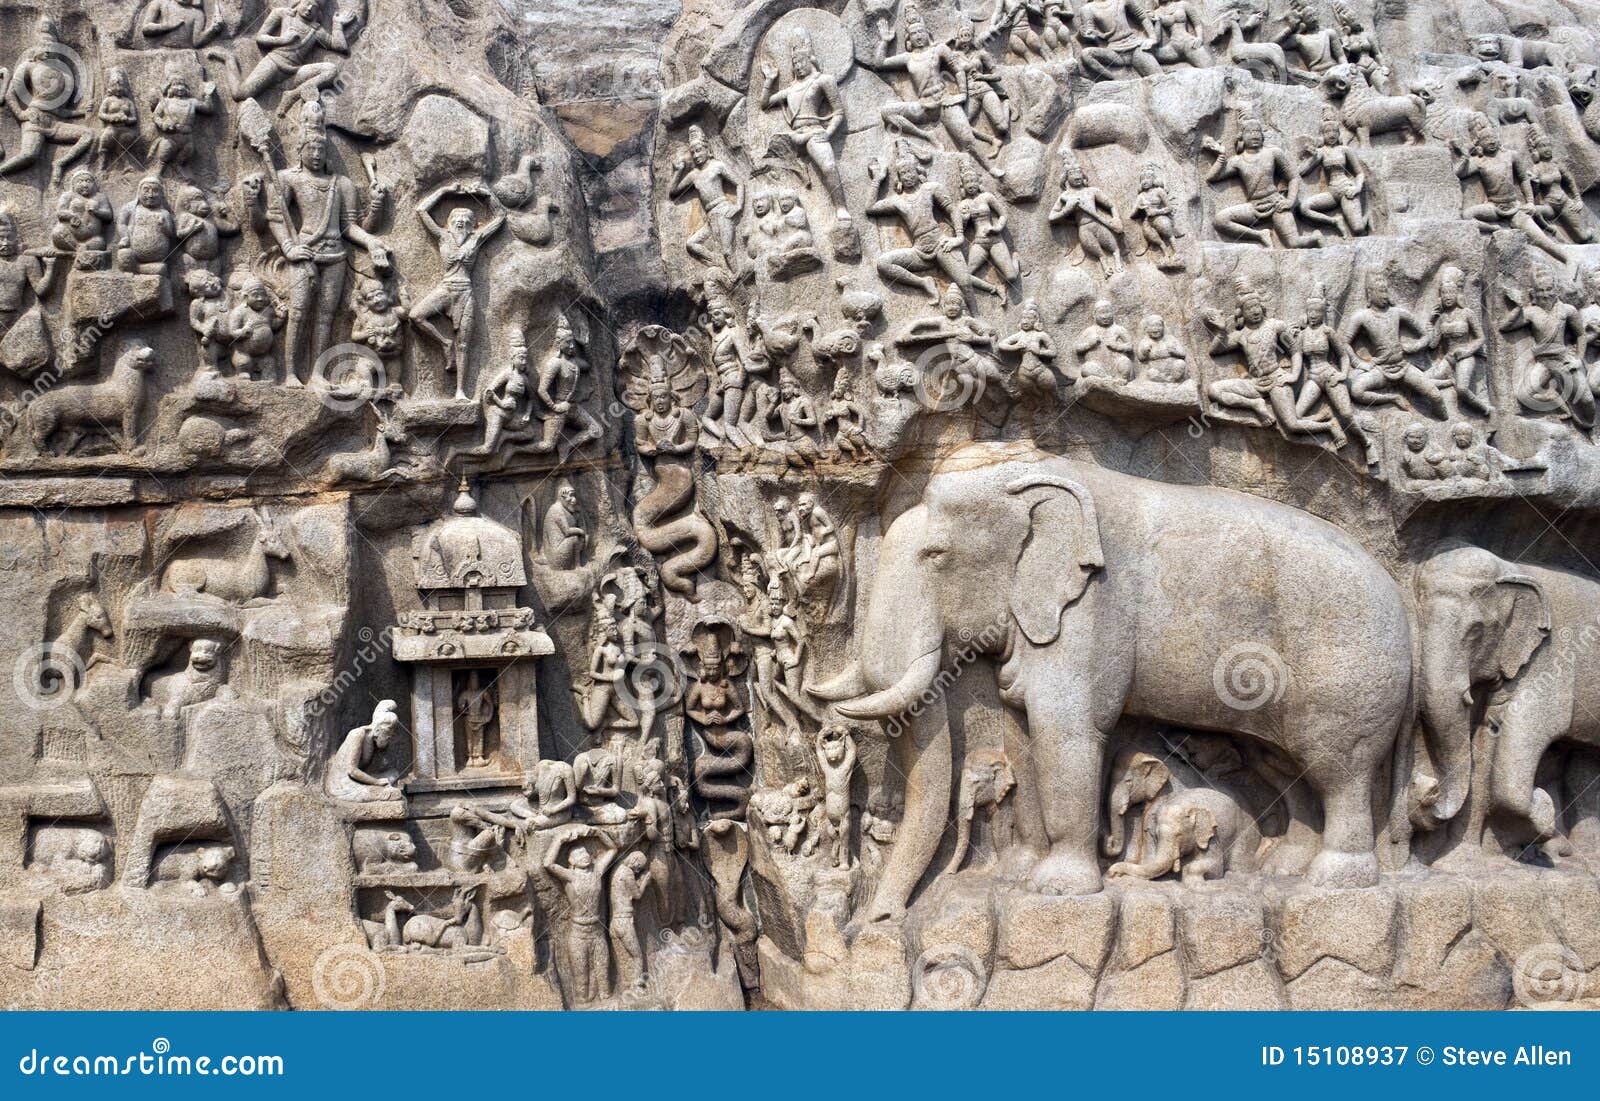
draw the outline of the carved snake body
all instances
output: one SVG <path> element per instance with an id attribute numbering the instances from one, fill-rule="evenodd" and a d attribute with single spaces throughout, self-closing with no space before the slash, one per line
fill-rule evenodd
<path id="1" fill-rule="evenodd" d="M 700 728 L 706 749 L 696 757 L 693 767 L 693 790 L 699 798 L 713 806 L 710 815 L 713 820 L 744 820 L 750 797 L 747 787 L 738 779 L 754 760 L 754 741 L 750 733 L 737 727 L 708 725 Z"/>
<path id="2" fill-rule="evenodd" d="M 695 586 L 692 575 L 715 560 L 718 539 L 715 527 L 695 508 L 693 475 L 688 467 L 674 462 L 658 461 L 655 472 L 657 485 L 635 505 L 633 519 L 638 542 L 653 555 L 668 555 L 659 565 L 662 583 L 669 589 L 694 599 Z"/>

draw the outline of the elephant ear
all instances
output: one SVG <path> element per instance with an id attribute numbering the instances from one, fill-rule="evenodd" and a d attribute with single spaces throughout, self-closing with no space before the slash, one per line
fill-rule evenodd
<path id="1" fill-rule="evenodd" d="M 1031 477 L 1008 484 L 1007 492 L 1018 495 L 1031 494 L 1030 525 L 1016 564 L 1010 602 L 1013 617 L 1030 643 L 1044 646 L 1059 637 L 1062 612 L 1083 594 L 1093 573 L 1105 564 L 1094 501 L 1086 486 L 1063 478 Z"/>
<path id="2" fill-rule="evenodd" d="M 1208 809 L 1196 806 L 1188 808 L 1185 812 L 1185 824 L 1188 828 L 1189 836 L 1198 850 L 1208 850 L 1216 831 L 1215 818 Z"/>
<path id="3" fill-rule="evenodd" d="M 1499 650 L 1499 673 L 1503 680 L 1511 680 L 1519 673 L 1550 634 L 1551 622 L 1548 600 L 1541 586 L 1530 576 L 1519 574 L 1502 574 L 1497 582 L 1508 602 L 1508 612 Z"/>

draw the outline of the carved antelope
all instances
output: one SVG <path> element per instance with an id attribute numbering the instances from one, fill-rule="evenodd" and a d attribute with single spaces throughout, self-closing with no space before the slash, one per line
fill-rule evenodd
<path id="1" fill-rule="evenodd" d="M 372 446 L 362 451 L 331 455 L 326 468 L 326 477 L 331 481 L 359 481 L 370 482 L 399 475 L 399 469 L 392 465 L 392 448 L 407 441 L 408 434 L 398 420 L 373 406 L 377 419 L 377 429 Z"/>
<path id="2" fill-rule="evenodd" d="M 76 601 L 77 612 L 62 629 L 57 640 L 57 645 L 70 650 L 77 656 L 84 676 L 97 665 L 108 660 L 98 652 L 98 639 L 111 640 L 114 636 L 112 625 L 105 609 L 94 593 L 86 592 L 79 595 Z M 71 685 L 75 691 L 81 685 Z"/>
<path id="3" fill-rule="evenodd" d="M 1211 44 L 1230 64 L 1246 69 L 1259 79 L 1276 83 L 1285 83 L 1288 69 L 1286 57 L 1281 46 L 1270 42 L 1251 42 L 1246 39 L 1241 13 L 1235 10 L 1225 13 L 1220 20 L 1221 31 L 1212 39 Z"/>
<path id="4" fill-rule="evenodd" d="M 414 907 L 409 901 L 389 890 L 386 894 L 389 900 L 382 913 L 381 922 L 363 918 L 362 924 L 371 948 L 399 947 L 404 943 L 400 914 L 413 912 Z"/>
<path id="5" fill-rule="evenodd" d="M 236 564 L 217 558 L 195 558 L 176 561 L 166 570 L 166 582 L 173 591 L 187 595 L 203 593 L 229 603 L 241 604 L 261 598 L 266 594 L 271 579 L 270 560 L 290 560 L 291 552 L 276 526 L 259 506 L 254 511 L 259 523 L 255 541 L 244 559 Z"/>

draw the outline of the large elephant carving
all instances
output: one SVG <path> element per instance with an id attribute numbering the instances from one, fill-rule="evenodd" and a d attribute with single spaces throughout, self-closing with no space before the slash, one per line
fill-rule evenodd
<path id="1" fill-rule="evenodd" d="M 1556 811 L 1549 794 L 1535 784 L 1540 758 L 1557 740 L 1600 748 L 1600 682 L 1587 655 L 1600 645 L 1600 583 L 1573 573 L 1511 562 L 1475 546 L 1451 542 L 1439 548 L 1418 570 L 1416 582 L 1421 650 L 1419 675 L 1422 725 L 1436 777 L 1418 786 L 1413 821 L 1429 829 L 1456 817 L 1467 802 L 1472 783 L 1486 784 L 1488 791 L 1473 794 L 1475 829 L 1491 815 L 1507 818 L 1523 841 L 1549 839 L 1556 829 Z M 1480 720 L 1495 730 L 1488 761 L 1474 762 L 1473 737 Z"/>
<path id="2" fill-rule="evenodd" d="M 1124 715 L 1255 738 L 1279 748 L 1300 767 L 1323 805 L 1323 841 L 1308 870 L 1319 885 L 1362 886 L 1377 882 L 1373 789 L 1411 707 L 1412 644 L 1402 593 L 1384 569 L 1346 534 L 1304 512 L 1233 491 L 1160 483 L 1005 445 L 978 444 L 959 450 L 932 473 L 919 502 L 899 515 L 885 534 L 861 626 L 858 663 L 817 691 L 850 718 L 891 720 L 896 765 L 905 778 L 905 809 L 897 839 L 866 914 L 868 920 L 902 916 L 949 823 L 953 765 L 950 728 L 938 690 L 955 668 L 954 653 L 986 645 L 998 659 L 1001 699 L 1025 715 L 1031 771 L 1047 847 L 1031 870 L 1032 886 L 1047 893 L 1089 893 L 1103 885 L 1097 850 L 1106 744 Z M 1226 664 L 1242 652 L 1257 655 L 1275 681 L 1257 699 L 1232 692 Z"/>

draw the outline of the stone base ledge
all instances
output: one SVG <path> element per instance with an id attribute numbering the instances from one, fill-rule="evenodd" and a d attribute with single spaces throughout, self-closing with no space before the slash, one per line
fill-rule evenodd
<path id="1" fill-rule="evenodd" d="M 1058 1010 L 1116 1009 L 1479 1010 L 1570 1005 L 1600 1008 L 1600 881 L 1589 875 L 1512 871 L 1474 879 L 1430 873 L 1396 875 L 1374 888 L 1334 890 L 1263 878 L 1195 889 L 1164 883 L 1123 884 L 1092 896 L 1050 897 L 960 879 L 918 905 L 908 922 L 843 928 L 820 910 L 807 915 L 805 957 L 797 961 L 764 937 L 760 944 L 764 1003 L 783 1009 L 937 1009 Z"/>

